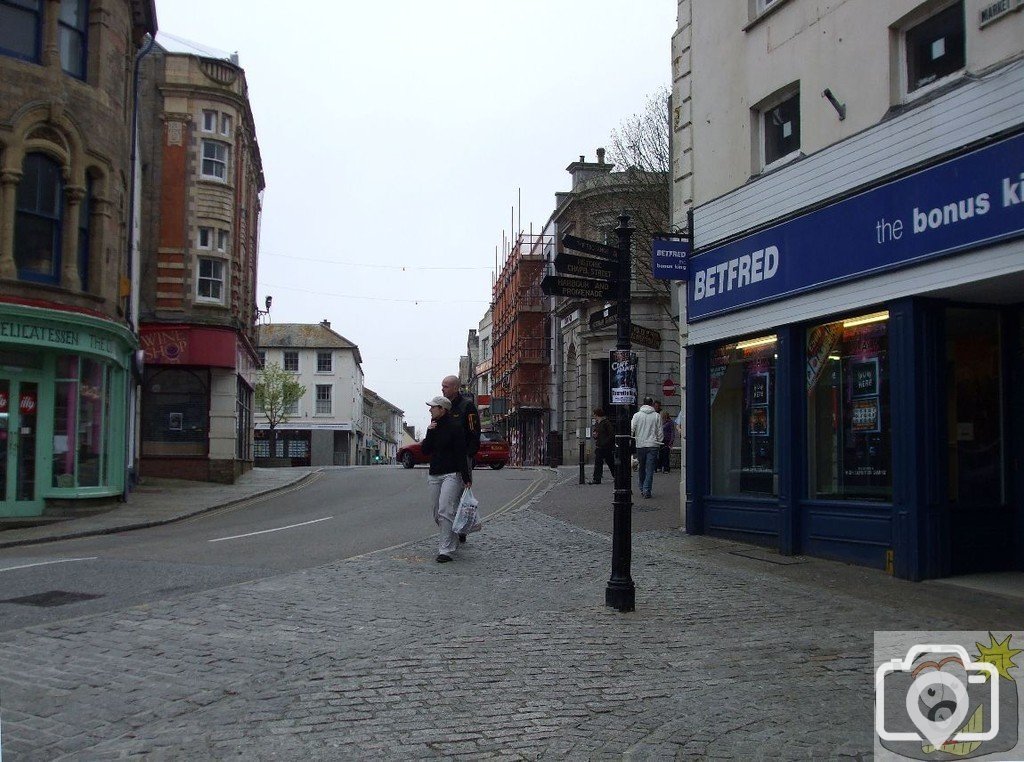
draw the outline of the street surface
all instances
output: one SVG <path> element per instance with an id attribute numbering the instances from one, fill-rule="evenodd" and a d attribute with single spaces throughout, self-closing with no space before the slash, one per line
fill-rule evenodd
<path id="1" fill-rule="evenodd" d="M 324 469 L 300 485 L 175 523 L 144 530 L 0 550 L 0 631 L 145 603 L 220 586 L 307 568 L 377 550 L 426 536 L 434 531 L 426 486 L 427 468 L 376 467 Z M 474 483 L 490 499 L 482 508 L 484 518 L 544 485 L 547 478 L 543 472 L 475 470 Z M 56 590 L 83 596 L 82 600 L 60 605 L 31 605 L 3 602 Z"/>
<path id="2" fill-rule="evenodd" d="M 248 581 L 151 599 L 148 603 L 0 632 L 0 704 L 5 760 L 212 759 L 409 759 L 447 757 L 517 759 L 865 759 L 872 753 L 872 636 L 875 629 L 1024 629 L 1022 602 L 935 583 L 908 583 L 871 570 L 806 558 L 784 558 L 749 545 L 685 535 L 678 530 L 678 501 L 668 476 L 656 476 L 653 499 L 634 505 L 632 575 L 637 587 L 637 611 L 623 615 L 602 604 L 610 569 L 611 485 L 580 486 L 574 469 L 498 471 L 499 479 L 476 489 L 486 510 L 495 508 L 501 478 L 543 478 L 545 486 L 491 519 L 450 564 L 436 565 L 433 531 L 403 544 L 281 571 Z M 311 545 L 333 520 L 298 529 Z M 298 505 L 320 482 L 285 496 Z M 254 544 L 249 567 L 270 568 L 271 561 L 257 556 Z M 391 543 L 402 531 L 382 530 L 375 544 Z M 300 515 L 317 518 L 312 499 Z M 425 471 L 407 474 L 421 487 Z M 247 522 L 215 528 L 234 533 Z M 250 528 L 266 527 L 263 515 Z"/>

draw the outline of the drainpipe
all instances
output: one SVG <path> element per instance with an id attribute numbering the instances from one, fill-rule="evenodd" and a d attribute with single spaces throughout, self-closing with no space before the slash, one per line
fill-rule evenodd
<path id="1" fill-rule="evenodd" d="M 138 232 L 140 225 L 136 225 L 137 164 L 138 138 L 139 96 L 142 59 L 150 53 L 155 43 L 155 35 L 148 35 L 148 39 L 141 50 L 134 56 L 133 75 L 130 156 L 130 187 L 128 212 L 129 234 L 129 250 L 127 260 L 127 277 L 130 288 L 126 308 L 126 321 L 131 332 L 138 336 L 138 290 L 136 282 L 139 271 L 138 262 Z M 133 476 L 134 455 L 133 448 L 136 426 L 135 406 L 140 379 L 136 380 L 136 358 L 134 353 L 126 375 L 125 412 L 124 482 L 121 502 L 127 502 Z"/>

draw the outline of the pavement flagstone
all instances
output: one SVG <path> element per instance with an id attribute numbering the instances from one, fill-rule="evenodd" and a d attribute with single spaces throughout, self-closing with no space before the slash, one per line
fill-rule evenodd
<path id="1" fill-rule="evenodd" d="M 610 488 L 580 485 L 562 468 L 546 493 L 486 524 L 451 564 L 435 564 L 433 537 L 325 566 L 0 635 L 0 716 L 5 760 L 466 758 L 525 759 L 863 759 L 872 753 L 872 634 L 875 629 L 1024 629 L 1024 607 L 1015 599 L 887 578 L 881 572 L 812 559 L 786 559 L 751 546 L 682 534 L 671 488 L 634 510 L 632 573 L 637 589 L 636 612 L 622 614 L 602 605 L 610 568 Z"/>

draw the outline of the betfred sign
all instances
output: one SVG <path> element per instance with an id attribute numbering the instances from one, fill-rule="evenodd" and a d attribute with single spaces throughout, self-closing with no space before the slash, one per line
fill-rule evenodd
<path id="1" fill-rule="evenodd" d="M 695 253 L 690 260 L 690 278 L 687 290 L 687 318 L 689 322 L 887 272 L 1024 235 L 1024 134 L 1018 134 L 739 238 Z M 699 236 L 702 210 L 696 209 L 695 226 Z"/>

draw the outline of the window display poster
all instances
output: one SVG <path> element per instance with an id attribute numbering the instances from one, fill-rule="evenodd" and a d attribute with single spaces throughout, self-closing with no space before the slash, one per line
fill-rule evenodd
<path id="1" fill-rule="evenodd" d="M 769 411 L 767 406 L 755 407 L 751 409 L 749 417 L 749 433 L 753 436 L 769 436 Z"/>
<path id="2" fill-rule="evenodd" d="M 825 367 L 829 356 L 836 348 L 842 333 L 840 323 L 833 323 L 815 327 L 809 332 L 807 342 L 807 387 L 808 391 L 813 389 Z"/>
<path id="3" fill-rule="evenodd" d="M 732 352 L 735 346 L 733 343 L 716 349 L 711 358 L 710 375 L 710 385 L 709 406 L 713 406 L 724 377 L 728 368 Z"/>
<path id="4" fill-rule="evenodd" d="M 852 400 L 851 430 L 855 433 L 876 433 L 880 432 L 879 421 L 879 403 L 878 396 Z"/>
<path id="5" fill-rule="evenodd" d="M 769 377 L 767 373 L 756 373 L 751 376 L 751 404 L 755 406 L 767 404 L 769 395 Z"/>
<path id="6" fill-rule="evenodd" d="M 851 362 L 850 371 L 853 386 L 852 393 L 853 397 L 877 396 L 879 387 L 879 367 L 877 358 Z"/>
<path id="7" fill-rule="evenodd" d="M 625 350 L 611 350 L 610 355 L 611 385 L 611 405 L 637 405 L 637 375 L 638 357 L 636 353 Z"/>

